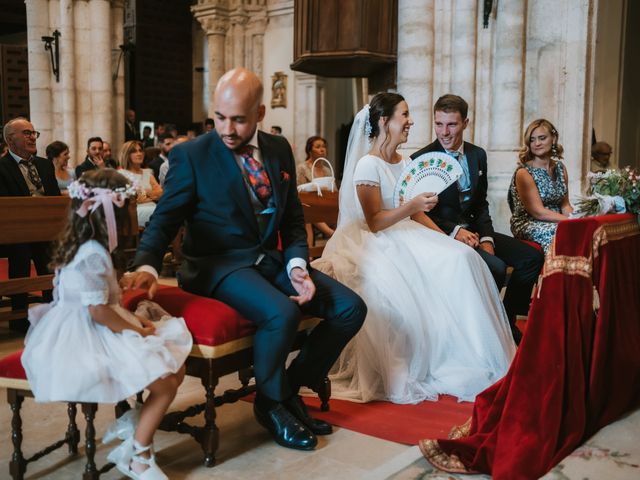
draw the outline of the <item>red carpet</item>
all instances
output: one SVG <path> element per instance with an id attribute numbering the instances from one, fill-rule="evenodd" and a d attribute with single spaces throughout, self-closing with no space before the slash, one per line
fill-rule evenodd
<path id="1" fill-rule="evenodd" d="M 470 418 L 473 408 L 473 404 L 469 402 L 458 403 L 454 397 L 446 396 L 441 396 L 438 402 L 426 401 L 416 405 L 399 405 L 388 402 L 372 402 L 364 404 L 332 399 L 329 412 L 320 412 L 319 407 L 320 401 L 315 397 L 303 397 L 312 416 L 322 419 L 334 425 L 350 430 L 395 442 L 410 445 L 416 445 L 419 439 L 446 437 L 453 426 L 461 425 Z"/>
<path id="2" fill-rule="evenodd" d="M 470 418 L 473 408 L 473 404 L 469 402 L 458 403 L 454 397 L 448 396 L 441 396 L 438 402 L 425 401 L 417 405 L 399 405 L 387 402 L 372 402 L 364 404 L 334 399 L 330 399 L 330 412 L 321 412 L 319 408 L 320 403 L 317 397 L 303 397 L 311 415 L 337 426 L 360 433 L 407 445 L 416 445 L 420 439 L 446 437 L 453 426 L 461 425 Z M 252 401 L 253 395 L 244 398 L 248 401 Z"/>

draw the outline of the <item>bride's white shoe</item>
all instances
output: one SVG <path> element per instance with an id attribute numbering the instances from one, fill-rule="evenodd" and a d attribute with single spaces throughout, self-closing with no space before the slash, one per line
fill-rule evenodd
<path id="1" fill-rule="evenodd" d="M 132 439 L 132 453 L 128 459 L 123 458 L 115 464 L 119 471 L 128 477 L 135 480 L 169 480 L 156 463 L 155 460 L 155 454 L 151 444 L 146 446 L 142 446 L 134 439 Z M 134 462 L 148 466 L 148 468 L 139 473 L 132 470 L 130 464 Z M 148 451 L 150 454 L 149 458 L 139 455 Z M 125 443 L 129 441 L 128 439 Z"/>

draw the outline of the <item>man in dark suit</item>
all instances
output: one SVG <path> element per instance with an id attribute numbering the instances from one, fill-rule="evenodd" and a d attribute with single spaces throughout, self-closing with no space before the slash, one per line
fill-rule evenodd
<path id="1" fill-rule="evenodd" d="M 257 389 L 254 412 L 259 422 L 268 429 L 276 441 L 283 446 L 305 450 L 313 449 L 317 443 L 316 435 L 331 433 L 331 426 L 310 417 L 297 393 L 302 385 L 317 389 L 344 347 L 361 326 L 366 314 L 366 306 L 355 293 L 324 274 L 307 268 L 308 252 L 303 212 L 295 186 L 295 163 L 291 149 L 285 139 L 257 131 L 257 124 L 264 118 L 263 87 L 255 73 L 239 68 L 226 73 L 217 84 L 214 101 L 217 130 L 172 148 L 164 192 L 146 229 L 134 261 L 136 272 L 125 275 L 122 282 L 123 288 L 146 287 L 153 294 L 165 250 L 181 225 L 186 221 L 183 251 L 185 259 L 178 278 L 181 287 L 196 294 L 213 297 L 233 307 L 257 326 L 254 348 L 254 367 Z M 311 333 L 297 357 L 285 371 L 285 365 L 301 316 L 306 313 L 325 319 Z"/>
<path id="2" fill-rule="evenodd" d="M 465 100 L 458 96 L 449 94 L 439 98 L 434 106 L 434 127 L 437 140 L 410 156 L 414 158 L 428 152 L 446 152 L 458 161 L 464 173 L 456 184 L 452 185 L 439 194 L 438 205 L 427 214 L 446 234 L 476 249 L 487 264 L 499 288 L 504 285 L 507 265 L 514 267 L 504 298 L 504 304 L 516 342 L 520 340 L 520 333 L 515 326 L 516 315 L 527 315 L 531 290 L 538 276 L 544 260 L 543 255 L 535 249 L 511 237 L 494 231 L 487 201 L 487 158 L 485 150 L 468 142 L 463 142 L 463 133 L 468 125 L 468 106 Z"/>
<path id="3" fill-rule="evenodd" d="M 103 157 L 103 140 L 99 136 L 88 138 L 87 145 L 87 154 L 84 161 L 80 164 L 76 166 L 75 171 L 76 178 L 79 178 L 86 171 L 88 171 L 106 167 Z"/>
<path id="4" fill-rule="evenodd" d="M 140 133 L 136 124 L 136 114 L 134 110 L 128 109 L 126 113 L 125 122 L 125 141 L 136 140 L 140 140 Z"/>
<path id="5" fill-rule="evenodd" d="M 19 117 L 7 122 L 2 133 L 7 142 L 9 149 L 8 153 L 0 159 L 0 196 L 55 196 L 61 194 L 56 179 L 52 162 L 47 159 L 36 156 L 36 140 L 39 134 L 28 119 Z M 32 259 L 35 265 L 37 272 L 41 275 L 50 273 L 48 266 L 49 261 L 48 248 L 48 243 L 35 243 L 5 246 L 4 253 L 8 258 L 9 268 L 9 278 L 29 277 Z M 11 296 L 12 309 L 23 309 L 27 307 L 27 295 L 22 294 Z M 26 319 L 12 321 L 10 326 L 13 330 L 24 331 L 29 327 Z M 45 291 L 44 298 L 49 301 L 52 299 L 50 291 Z"/>
<path id="6" fill-rule="evenodd" d="M 148 163 L 147 167 L 151 168 L 156 179 L 156 180 L 160 181 L 160 169 L 163 164 L 169 162 L 168 157 L 175 140 L 173 136 L 168 133 L 164 133 L 159 139 L 158 147 L 160 148 L 160 152 L 158 156 L 154 158 Z"/>

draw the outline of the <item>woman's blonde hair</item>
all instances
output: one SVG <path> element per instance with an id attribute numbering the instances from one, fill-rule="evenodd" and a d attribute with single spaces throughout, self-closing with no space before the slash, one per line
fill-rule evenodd
<path id="1" fill-rule="evenodd" d="M 144 153 L 144 150 L 141 142 L 136 140 L 132 140 L 124 143 L 120 150 L 118 158 L 118 162 L 121 168 L 128 170 L 130 166 L 130 157 L 137 147 Z"/>
<path id="2" fill-rule="evenodd" d="M 555 165 L 555 161 L 563 158 L 562 154 L 564 150 L 561 144 L 558 143 L 559 135 L 557 130 L 551 122 L 545 119 L 536 119 L 526 127 L 523 137 L 523 145 L 518 154 L 519 161 L 518 162 L 519 166 L 525 166 L 526 162 L 534 159 L 533 155 L 530 150 L 531 136 L 534 130 L 541 126 L 546 128 L 549 133 L 553 138 L 553 143 L 551 148 L 552 166 Z"/>

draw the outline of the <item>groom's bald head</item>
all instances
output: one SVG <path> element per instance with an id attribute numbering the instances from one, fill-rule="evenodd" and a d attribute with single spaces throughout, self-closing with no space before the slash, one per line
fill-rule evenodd
<path id="1" fill-rule="evenodd" d="M 225 73 L 218 82 L 214 96 L 215 126 L 217 132 L 227 147 L 234 150 L 249 142 L 254 134 L 258 124 L 265 116 L 265 107 L 262 102 L 263 88 L 261 81 L 253 72 L 243 68 L 236 68 Z"/>

